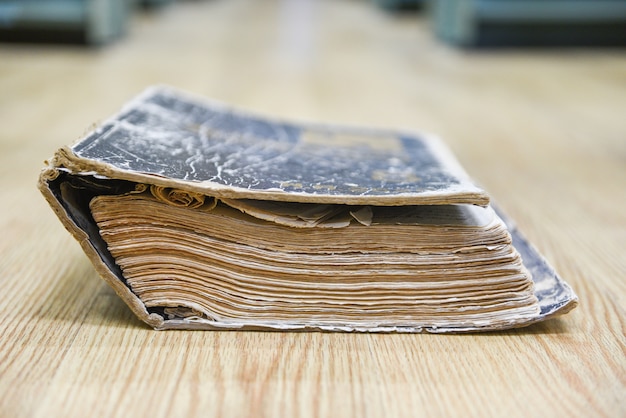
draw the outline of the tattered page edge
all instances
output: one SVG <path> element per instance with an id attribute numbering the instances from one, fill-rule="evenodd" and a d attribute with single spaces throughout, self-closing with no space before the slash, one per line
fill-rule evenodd
<path id="1" fill-rule="evenodd" d="M 503 220 L 513 240 L 513 245 L 522 257 L 524 266 L 529 270 L 535 287 L 534 292 L 540 306 L 540 313 L 523 321 L 500 324 L 496 326 L 487 323 L 483 326 L 463 327 L 452 327 L 430 326 L 426 324 L 416 324 L 412 326 L 376 326 L 368 327 L 361 324 L 329 325 L 292 324 L 276 323 L 275 324 L 250 321 L 234 322 L 215 322 L 203 320 L 175 319 L 164 321 L 160 329 L 237 330 L 282 331 L 307 331 L 377 333 L 466 333 L 496 331 L 526 327 L 567 313 L 578 306 L 578 297 L 570 286 L 560 277 L 549 263 L 525 237 L 511 220 L 498 208 L 491 205 L 498 216 Z"/>

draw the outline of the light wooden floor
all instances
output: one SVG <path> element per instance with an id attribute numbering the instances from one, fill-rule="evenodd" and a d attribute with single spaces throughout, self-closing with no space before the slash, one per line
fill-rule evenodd
<path id="1" fill-rule="evenodd" d="M 459 416 L 626 417 L 626 50 L 545 50 L 459 51 L 435 42 L 424 18 L 390 16 L 375 9 L 369 1 L 257 0 L 182 1 L 161 11 L 137 16 L 125 40 L 94 51 L 79 47 L 0 45 L 0 417 L 157 417 Z M 153 83 L 164 83 L 269 115 L 308 120 L 433 131 L 444 138 L 473 177 L 485 187 L 579 294 L 580 307 L 570 315 L 522 330 L 476 335 L 363 335 L 316 333 L 207 332 L 155 332 L 140 324 L 97 274 L 34 187 L 41 166 L 57 147 L 73 142 L 92 124 L 107 117 L 129 98 Z"/>

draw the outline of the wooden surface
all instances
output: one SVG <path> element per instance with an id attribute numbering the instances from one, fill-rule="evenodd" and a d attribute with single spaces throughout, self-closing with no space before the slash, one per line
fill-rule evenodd
<path id="1" fill-rule="evenodd" d="M 435 41 L 423 16 L 388 16 L 365 1 L 211 1 L 181 1 L 161 11 L 135 16 L 130 34 L 121 42 L 92 51 L 81 47 L 0 45 L 0 285 L 0 417 L 155 417 L 464 416 L 626 417 L 626 255 L 626 52 L 622 50 L 534 50 L 458 51 Z M 268 115 L 318 121 L 433 131 L 444 138 L 473 177 L 484 186 L 580 295 L 580 307 L 565 317 L 520 330 L 476 335 L 378 335 L 311 333 L 217 332 L 156 332 L 143 326 L 96 274 L 86 258 L 34 187 L 40 168 L 55 149 L 78 138 L 93 123 L 107 117 L 134 94 L 153 83 L 165 83 Z"/>

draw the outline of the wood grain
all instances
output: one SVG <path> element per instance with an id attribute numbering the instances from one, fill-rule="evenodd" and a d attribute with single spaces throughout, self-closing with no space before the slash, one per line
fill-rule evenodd
<path id="1" fill-rule="evenodd" d="M 244 417 L 491 416 L 626 417 L 626 256 L 626 53 L 622 50 L 523 50 L 467 51 L 451 49 L 434 40 L 424 15 L 395 16 L 383 13 L 366 1 L 212 1 L 179 2 L 158 12 L 135 15 L 129 35 L 120 42 L 98 49 L 67 46 L 0 45 L 0 281 L 2 288 L 0 336 L 0 417 L 146 416 L 155 417 L 229 416 Z M 142 325 L 97 275 L 82 252 L 44 202 L 34 186 L 41 166 L 55 149 L 78 138 L 92 123 L 104 119 L 147 84 L 164 83 L 269 115 L 298 119 L 430 131 L 443 136 L 471 175 L 484 186 L 578 293 L 581 306 L 569 315 L 524 329 L 498 333 L 463 335 L 392 335 L 238 332 L 155 332 Z"/>

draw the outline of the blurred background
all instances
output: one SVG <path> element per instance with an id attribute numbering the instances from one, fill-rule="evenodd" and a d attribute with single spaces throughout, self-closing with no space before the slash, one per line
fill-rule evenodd
<path id="1" fill-rule="evenodd" d="M 435 33 L 442 39 L 454 44 L 468 46 L 555 45 L 624 45 L 626 41 L 626 3 L 622 0 L 370 0 L 371 4 L 389 11 L 426 10 L 432 20 Z M 102 44 L 124 36 L 132 22 L 131 16 L 138 8 L 153 9 L 166 6 L 176 0 L 0 0 L 0 33 L 3 41 L 62 42 L 77 42 L 89 44 Z M 291 7 L 307 7 L 303 1 L 291 1 Z"/>

